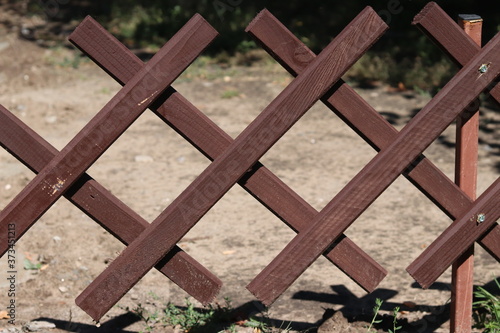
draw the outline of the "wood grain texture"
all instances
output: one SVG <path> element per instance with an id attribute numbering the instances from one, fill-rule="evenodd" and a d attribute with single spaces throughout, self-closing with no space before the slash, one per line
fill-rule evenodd
<path id="1" fill-rule="evenodd" d="M 321 212 L 307 230 L 298 234 L 285 248 L 249 285 L 248 289 L 266 305 L 272 304 L 314 261 L 332 242 L 336 240 L 359 215 L 408 167 L 457 116 L 464 109 L 500 74 L 500 63 L 493 62 L 500 54 L 500 35 L 496 35 L 492 41 L 459 72 L 403 129 L 392 143 L 367 164 Z M 478 71 L 481 64 L 491 62 L 488 72 L 482 75 Z"/>
<path id="2" fill-rule="evenodd" d="M 67 199 L 83 211 L 87 215 L 125 244 L 129 243 L 150 224 L 137 214 L 88 175 L 84 174 L 81 178 L 70 187 L 64 194 Z M 6 109 L 0 105 L 0 145 L 10 152 L 20 161 L 37 174 L 58 152 L 54 147 L 27 126 Z M 193 297 L 204 304 L 211 302 L 220 290 L 222 283 L 219 279 L 179 248 L 175 247 L 161 263 L 155 267 Z"/>
<path id="3" fill-rule="evenodd" d="M 217 33 L 201 16 L 197 15 L 192 19 L 162 48 L 141 71 L 136 74 L 104 107 L 39 173 L 0 213 L 0 227 L 15 223 L 17 235 L 22 236 L 29 228 L 93 163 L 175 79 L 204 49 L 215 37 Z M 4 253 L 7 248 L 7 233 L 0 233 L 0 252 Z"/>
<path id="4" fill-rule="evenodd" d="M 396 129 L 348 85 L 341 80 L 322 98 L 323 103 L 329 108 L 376 150 L 379 151 L 392 143 L 398 134 Z M 469 196 L 462 190 L 429 160 L 421 154 L 404 173 L 409 180 L 446 214 L 452 219 L 458 218 L 472 202 Z M 254 26 L 248 31 L 260 44 L 266 50 L 294 76 L 302 72 L 315 57 L 314 53 L 310 50 L 282 24 L 274 18 L 270 12 L 266 11 L 262 16 L 261 24 Z M 478 242 L 499 261 L 500 259 L 499 246 L 491 246 L 500 242 L 497 234 L 500 233 L 500 227 L 496 223 L 494 228 L 498 228 L 498 232 L 486 235 L 484 240 Z M 281 46 L 273 49 L 272 45 Z"/>
<path id="5" fill-rule="evenodd" d="M 482 235 L 488 231 L 496 220 L 500 219 L 500 177 L 469 207 L 469 209 L 451 225 L 406 269 L 410 274 L 423 288 L 427 288 L 436 281 L 439 276 Z M 478 223 L 477 218 L 479 214 L 483 214 L 486 218 L 484 222 Z"/>
<path id="6" fill-rule="evenodd" d="M 221 129 L 171 86 L 166 97 L 156 102 L 150 109 L 207 157 L 212 160 L 221 154 L 233 142 L 232 138 Z M 262 164 L 257 163 L 237 182 L 249 193 L 270 210 L 279 218 L 296 231 L 303 230 L 318 212 Z M 92 25 L 100 25 L 94 20 L 89 19 L 82 23 L 82 29 L 68 37 L 70 41 L 119 82 L 124 85 L 144 64 L 140 59 L 127 49 L 115 38 L 103 29 L 95 29 Z M 373 291 L 385 276 L 387 272 L 348 238 L 343 236 L 335 247 L 324 254 L 328 259 L 349 276 L 364 289 L 369 292 Z M 87 30 L 96 31 L 100 34 L 99 39 L 107 42 L 90 46 L 84 42 L 86 38 L 82 35 Z M 358 265 L 365 267 L 360 271 Z M 89 29 L 84 28 L 89 25 Z"/>
<path id="7" fill-rule="evenodd" d="M 367 8 L 320 54 L 304 73 L 298 76 L 234 141 L 183 193 L 156 219 L 146 231 L 123 251 L 110 265 L 77 299 L 77 304 L 96 320 L 100 319 L 156 262 L 162 255 L 170 250 L 181 237 L 193 227 L 196 223 L 275 142 L 311 107 L 380 36 L 387 29 L 386 25 L 371 8 Z M 258 23 L 258 16 L 250 25 Z"/>
<path id="8" fill-rule="evenodd" d="M 472 200 L 476 200 L 477 174 L 478 152 L 479 116 L 479 107 L 475 110 L 471 110 L 462 114 L 457 118 L 456 131 L 456 137 L 455 182 Z M 450 309 L 450 331 L 458 333 L 471 333 L 472 321 L 474 266 L 474 244 L 462 254 L 452 265 L 452 287 Z M 482 19 L 476 19 L 471 21 L 459 19 L 458 24 L 467 35 L 471 37 L 478 46 L 481 46 L 482 26 Z M 480 105 L 479 99 L 474 104 Z"/>

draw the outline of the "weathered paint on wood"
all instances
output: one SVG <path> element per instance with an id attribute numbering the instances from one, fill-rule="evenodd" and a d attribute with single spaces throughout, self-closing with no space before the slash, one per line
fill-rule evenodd
<path id="1" fill-rule="evenodd" d="M 137 214 L 88 175 L 85 174 L 63 194 L 66 198 L 104 228 L 125 244 L 129 243 L 135 238 L 150 224 Z M 10 152 L 20 161 L 35 173 L 43 169 L 58 152 L 54 147 L 27 126 L 6 109 L 0 105 L 0 145 Z M 222 282 L 214 275 L 179 248 L 175 247 L 168 256 L 171 260 L 165 260 L 155 267 L 200 302 L 206 304 L 213 300 L 222 286 Z"/>
<path id="2" fill-rule="evenodd" d="M 469 209 L 452 224 L 406 269 L 410 274 L 423 288 L 427 288 L 436 281 L 443 272 L 478 239 L 491 228 L 494 222 L 500 218 L 500 177 L 469 207 Z"/>
<path id="3" fill-rule="evenodd" d="M 478 152 L 479 118 L 479 108 L 458 116 L 457 120 L 456 131 L 456 144 L 455 181 L 460 187 L 472 200 L 476 200 L 477 174 Z M 474 245 L 468 249 L 452 264 L 452 287 L 450 313 L 450 332 L 455 333 L 470 333 L 472 326 L 472 311 L 474 280 Z M 458 23 L 467 35 L 471 37 L 478 46 L 481 46 L 482 26 L 482 20 L 479 16 L 472 19 L 466 19 L 459 17 Z M 476 100 L 476 104 L 479 105 L 479 100 Z"/>
<path id="4" fill-rule="evenodd" d="M 272 304 L 314 261 L 354 221 L 408 166 L 412 166 L 415 160 L 461 112 L 500 74 L 500 63 L 493 63 L 500 55 L 500 33 L 452 79 L 403 129 L 392 143 L 367 164 L 321 212 L 307 230 L 298 234 L 285 248 L 249 285 L 248 289 L 266 305 Z M 482 64 L 491 62 L 488 72 L 483 74 L 478 71 Z"/>
<path id="5" fill-rule="evenodd" d="M 171 86 L 167 99 L 160 107 L 158 101 L 150 109 L 207 157 L 212 160 L 221 154 L 234 140 Z M 296 231 L 303 230 L 318 212 L 262 164 L 257 163 L 237 182 L 279 218 Z M 101 67 L 119 82 L 124 85 L 144 64 L 141 60 L 125 47 L 114 37 L 103 29 L 97 29 L 91 26 L 100 25 L 94 20 L 89 19 L 81 23 L 82 28 L 69 36 L 69 40 L 96 62 Z M 388 272 L 365 253 L 347 237 L 342 236 L 338 244 L 324 254 L 328 259 L 366 290 L 372 292 Z M 88 30 L 95 31 L 99 35 L 98 39 L 106 42 L 97 44 L 82 35 Z"/>
<path id="6" fill-rule="evenodd" d="M 347 70 L 380 36 L 388 27 L 371 8 L 367 8 L 333 41 L 325 49 L 311 64 L 305 72 L 297 77 L 234 141 L 163 213 L 131 244 L 110 265 L 77 299 L 77 304 L 93 318 L 98 320 L 151 268 L 162 255 L 170 250 L 181 238 L 237 181 L 254 164 Z M 259 16 L 251 24 L 257 24 Z"/>
<path id="7" fill-rule="evenodd" d="M 375 149 L 379 151 L 390 145 L 398 135 L 398 131 L 357 93 L 350 86 L 341 80 L 321 100 L 329 108 Z M 406 169 L 404 174 L 411 182 L 452 219 L 458 218 L 472 202 L 468 195 L 462 190 L 429 160 L 422 155 L 415 160 L 410 168 Z M 294 76 L 303 71 L 316 55 L 310 50 L 283 25 L 273 17 L 271 13 L 266 12 L 261 21 L 262 23 L 251 28 L 249 32 L 260 44 L 266 50 Z M 497 233 L 491 233 L 487 246 L 482 239 L 479 243 L 496 258 L 500 260 L 500 243 Z M 273 45 L 281 45 L 278 49 Z"/>

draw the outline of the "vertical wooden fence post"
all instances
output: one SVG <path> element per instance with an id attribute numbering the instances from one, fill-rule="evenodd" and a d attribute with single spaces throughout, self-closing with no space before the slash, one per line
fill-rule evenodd
<path id="1" fill-rule="evenodd" d="M 477 172 L 478 148 L 479 114 L 479 108 L 472 108 L 457 118 L 456 141 L 456 158 L 455 181 L 460 187 L 471 199 L 475 200 L 476 196 Z M 455 333 L 470 333 L 472 325 L 473 272 L 474 256 L 474 247 L 472 246 L 452 265 L 452 293 L 450 323 L 450 332 Z M 482 18 L 476 15 L 460 15 L 458 21 L 459 24 L 470 37 L 481 47 Z M 479 101 L 475 104 L 479 105 Z"/>

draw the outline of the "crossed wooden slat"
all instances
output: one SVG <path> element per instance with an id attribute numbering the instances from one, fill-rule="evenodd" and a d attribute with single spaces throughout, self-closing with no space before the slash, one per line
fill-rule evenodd
<path id="1" fill-rule="evenodd" d="M 398 131 L 347 84 L 340 80 L 332 92 L 322 97 L 322 101 L 348 125 L 378 151 L 388 146 L 398 136 Z M 472 201 L 465 193 L 430 161 L 421 154 L 409 168 L 405 170 L 404 175 L 445 213 L 453 219 L 463 212 L 465 208 L 469 206 Z M 283 25 L 273 17 L 268 11 L 262 19 L 263 24 L 252 28 L 248 31 L 261 45 L 265 49 L 293 75 L 300 73 L 315 56 L 312 52 Z M 497 258 L 500 258 L 500 228 L 496 227 L 494 231 L 481 242 L 484 248 Z M 452 21 L 453 25 L 449 28 L 457 29 L 457 25 Z M 273 48 L 273 45 L 282 45 L 287 47 Z M 261 29 L 264 24 L 267 29 Z"/>
<path id="2" fill-rule="evenodd" d="M 172 87 L 168 91 L 168 98 L 157 101 L 154 106 L 150 107 L 152 111 L 211 160 L 222 154 L 230 144 L 234 140 Z M 313 216 L 318 212 L 262 164 L 258 162 L 237 182 L 248 192 L 293 229 L 299 231 L 304 229 Z M 123 85 L 143 66 L 143 62 L 139 59 L 93 19 L 89 18 L 80 24 L 78 29 L 70 35 L 69 40 L 90 57 L 97 64 Z M 372 291 L 386 275 L 386 271 L 358 247 L 346 236 L 342 236 L 338 243 L 324 254 L 328 259 L 354 280 L 367 291 Z M 88 31 L 92 31 L 92 37 L 98 36 L 100 43 L 96 43 L 94 38 L 88 36 Z M 358 261 L 365 269 L 358 270 Z"/>
<path id="3" fill-rule="evenodd" d="M 129 242 L 145 228 L 147 223 L 134 214 L 97 184 L 92 182 L 88 176 L 82 176 L 86 170 L 151 103 L 155 97 L 161 94 L 204 49 L 218 34 L 201 16 L 196 15 L 163 47 L 147 66 L 141 69 L 130 81 L 59 154 L 47 143 L 12 117 L 8 111 L 1 107 L 3 141 L 21 140 L 25 137 L 16 135 L 25 132 L 27 141 L 33 139 L 38 143 L 24 151 L 18 152 L 19 156 L 26 154 L 32 155 L 26 160 L 33 170 L 40 170 L 39 174 L 27 186 L 0 214 L 0 223 L 6 230 L 6 224 L 15 224 L 17 239 L 22 236 L 37 219 L 64 193 L 69 190 L 72 184 L 79 181 L 73 189 L 83 187 L 85 191 L 75 191 L 76 201 L 84 207 L 94 205 L 88 203 L 93 196 L 100 196 L 104 203 L 98 210 L 102 210 L 98 219 L 108 220 L 122 218 L 129 223 L 130 230 L 119 230 L 121 226 L 114 224 L 114 232 L 118 236 L 128 233 L 121 241 Z M 204 303 L 209 302 L 220 287 L 220 281 L 192 259 L 176 248 L 165 261 L 159 262 L 157 267 L 166 273 L 190 293 L 194 294 Z M 186 269 L 192 270 L 184 276 L 194 276 L 200 283 L 196 286 L 188 286 L 181 276 L 175 277 L 176 273 L 182 272 Z M 7 232 L 0 234 L 0 252 L 4 254 L 7 249 Z M 30 154 L 33 147 L 40 147 L 40 154 Z M 87 198 L 78 198 L 79 195 L 87 195 Z M 111 204 L 108 210 L 107 203 Z"/>
<path id="4" fill-rule="evenodd" d="M 428 287 L 461 255 L 476 241 L 483 241 L 491 235 L 499 227 L 493 226 L 499 217 L 498 191 L 500 187 L 498 178 L 474 203 L 469 204 L 464 213 L 456 217 L 455 222 L 447 229 L 406 269 L 424 288 Z M 480 51 L 480 47 L 459 29 L 451 29 L 451 20 L 441 8 L 436 3 L 430 3 L 421 14 L 415 18 L 414 23 L 435 40 L 450 57 L 460 66 L 465 65 L 474 55 Z M 497 83 L 488 93 L 495 101 L 500 104 L 500 87 Z M 474 225 L 482 224 L 483 216 L 486 224 L 476 229 Z M 499 248 L 500 241 L 491 244 Z M 487 209 L 492 204 L 492 210 Z M 439 31 L 446 31 L 446 34 Z"/>
<path id="5" fill-rule="evenodd" d="M 333 93 L 322 98 L 324 103 L 370 144 L 378 150 L 385 148 L 394 140 L 398 133 L 394 128 L 346 84 L 340 81 Z M 405 172 L 405 176 L 449 216 L 454 219 L 460 216 L 471 205 L 472 201 L 463 191 L 427 159 L 422 154 Z M 262 20 L 262 25 L 252 27 L 249 32 L 265 49 L 293 75 L 301 72 L 314 57 L 313 53 L 277 20 L 267 13 L 267 17 Z M 462 66 L 473 57 L 471 49 L 479 53 L 480 49 L 436 3 L 430 3 L 416 18 L 414 22 L 422 28 L 448 52 Z M 500 255 L 500 227 L 496 224 L 477 241 L 493 256 L 499 261 Z M 500 89 L 496 84 L 490 91 L 491 96 L 498 102 L 500 98 Z M 284 45 L 280 48 L 273 48 L 273 45 Z M 474 48 L 468 49 L 473 44 Z"/>
<path id="6" fill-rule="evenodd" d="M 413 158 L 418 158 L 410 166 L 406 173 L 407 177 L 429 197 L 434 201 L 451 217 L 456 217 L 464 211 L 464 207 L 468 208 L 465 214 L 456 221 L 449 229 L 453 229 L 452 231 L 447 231 L 436 242 L 438 243 L 433 251 L 432 256 L 435 256 L 441 247 L 448 249 L 452 247 L 454 237 L 460 237 L 471 236 L 468 238 L 474 238 L 471 242 L 472 243 L 482 237 L 482 238 L 480 243 L 492 254 L 498 259 L 500 251 L 498 250 L 499 244 L 498 240 L 499 234 L 499 229 L 497 225 L 493 226 L 496 219 L 498 219 L 498 204 L 495 199 L 498 195 L 499 188 L 498 181 L 486 192 L 478 200 L 474 205 L 471 205 L 470 199 L 462 192 L 446 177 L 426 159 L 422 156 L 418 157 L 425 148 L 421 148 L 423 145 L 428 144 L 434 140 L 435 136 L 427 143 L 420 143 L 415 146 L 415 151 L 399 160 L 393 156 L 392 157 L 390 151 L 384 155 L 386 159 L 396 162 L 401 170 L 395 176 L 396 177 L 404 170 L 407 164 L 403 166 L 405 159 L 409 164 Z M 342 118 L 373 146 L 377 148 L 386 149 L 387 146 L 399 148 L 400 151 L 404 151 L 405 147 L 411 145 L 408 141 L 408 136 L 411 137 L 412 133 L 418 131 L 419 121 L 413 129 L 408 130 L 408 134 L 397 136 L 397 131 L 380 116 L 349 87 L 340 81 L 336 85 L 329 93 L 322 97 L 323 100 L 328 106 Z M 272 51 L 272 54 L 294 74 L 300 73 L 315 56 L 295 38 L 267 12 L 264 12 L 249 26 L 248 31 L 252 34 Z M 186 132 L 182 130 L 182 125 L 187 125 L 195 119 L 195 124 L 202 124 L 203 131 L 211 132 L 207 128 L 208 120 L 194 113 L 183 113 L 182 107 L 175 103 L 169 105 L 169 101 L 179 101 L 176 99 L 180 99 L 183 106 L 189 108 L 190 104 L 186 101 L 182 101 L 181 96 L 173 97 L 177 94 L 171 87 L 169 90 L 155 105 L 159 105 L 165 97 L 166 101 L 163 105 L 164 108 L 172 107 L 178 112 L 175 114 L 182 116 L 176 125 L 172 119 L 176 119 L 176 115 L 172 115 L 170 120 L 168 116 L 164 115 L 166 121 L 171 123 L 178 132 L 183 133 L 186 138 L 194 143 L 202 151 L 209 156 L 218 156 L 226 146 L 228 146 L 231 140 L 219 134 L 213 135 L 217 131 L 210 133 L 214 137 L 213 141 L 220 141 L 224 142 L 217 148 L 220 150 L 212 155 L 196 141 L 202 142 L 205 136 L 201 135 L 197 137 L 195 136 L 186 134 Z M 259 164 L 255 164 L 251 172 L 245 177 L 244 181 L 246 181 L 248 190 L 255 196 L 261 199 L 262 202 L 270 206 L 274 213 L 294 228 L 299 231 L 306 228 L 298 224 L 294 224 L 293 219 L 288 219 L 279 213 L 280 205 L 276 204 L 276 211 L 273 207 L 273 204 L 271 198 L 266 200 L 266 193 L 270 193 L 262 189 L 263 184 L 259 184 L 258 181 L 255 182 L 257 191 L 251 189 L 253 179 L 262 179 L 259 177 L 268 177 L 279 184 L 280 184 L 279 179 L 272 175 L 269 171 Z M 325 253 L 330 260 L 339 265 L 342 270 L 342 264 L 349 268 L 345 269 L 346 273 L 355 279 L 361 276 L 357 271 L 352 264 L 350 266 L 345 263 L 349 261 L 344 257 L 344 259 L 340 258 L 340 265 L 335 261 L 337 257 L 333 254 L 342 253 L 340 249 L 344 249 L 345 256 L 351 253 L 345 251 L 345 250 L 354 249 L 362 259 L 371 264 L 371 266 L 381 279 L 385 273 L 373 260 L 364 254 L 351 242 L 344 236 L 339 236 L 338 244 L 332 249 L 328 249 L 330 252 Z M 124 82 L 128 81 L 123 75 L 129 74 L 129 78 L 132 77 L 135 71 L 139 70 L 141 65 L 138 59 L 134 59 L 129 56 L 128 61 L 138 69 L 127 73 L 120 73 L 120 65 L 117 65 L 118 69 L 113 68 L 112 61 L 109 61 L 107 66 L 105 65 L 106 57 L 104 59 L 101 63 L 98 58 L 105 54 L 101 52 L 107 52 L 106 49 L 101 49 L 97 48 L 88 50 L 88 53 L 106 70 L 119 81 Z M 464 218 L 470 215 L 472 211 L 476 212 L 474 216 L 477 221 L 477 207 L 483 207 L 482 212 L 489 217 L 485 222 L 479 224 L 484 228 L 472 228 L 475 233 L 471 235 L 470 224 L 468 228 L 466 223 L 463 222 Z M 291 199 L 296 196 L 295 200 L 297 200 L 301 206 L 308 213 L 304 213 L 307 218 L 303 221 L 310 221 L 316 213 L 313 209 L 304 202 L 301 198 L 297 196 L 283 184 L 284 192 L 289 194 Z M 487 50 L 483 50 L 480 56 L 475 57 L 474 62 L 476 64 L 478 63 L 483 64 L 483 56 L 497 55 L 498 50 L 497 41 Z M 192 259 L 194 266 L 199 268 L 202 275 L 209 276 L 209 273 L 202 267 L 186 254 L 179 250 L 168 253 L 174 257 L 178 254 L 184 256 L 181 261 L 187 259 L 188 265 Z M 473 94 L 479 94 L 482 89 L 484 89 L 488 83 L 494 76 L 486 78 L 485 79 L 482 74 L 477 77 L 477 79 L 481 79 L 481 85 L 484 86 L 481 90 L 476 89 L 466 98 L 470 99 Z M 441 107 L 446 104 L 446 96 L 442 96 L 439 95 L 428 104 L 433 103 L 433 106 L 437 108 Z M 441 119 L 442 124 L 435 125 L 435 128 L 429 131 L 429 132 L 436 136 L 440 133 L 435 134 L 438 130 L 438 128 L 445 128 L 444 123 L 449 121 L 451 114 L 445 114 L 445 120 Z M 456 93 L 458 91 L 459 79 L 455 78 L 447 85 L 449 91 Z M 273 41 L 288 39 L 288 43 L 281 43 L 281 45 L 287 45 L 287 48 L 283 49 L 274 49 L 269 45 L 273 45 Z M 470 80 L 473 73 L 473 69 L 469 68 L 473 65 L 469 65 L 460 78 L 460 80 Z M 87 184 L 81 187 L 82 189 L 92 182 L 96 182 L 92 180 L 86 183 L 85 181 L 87 176 L 83 176 L 74 187 L 73 185 L 72 191 L 76 191 L 78 184 L 82 183 Z M 102 45 L 104 41 L 109 42 L 104 35 L 95 34 L 93 38 L 97 38 L 101 40 L 101 43 L 94 44 L 94 48 L 96 46 Z M 421 259 L 421 266 L 418 267 L 416 275 L 426 270 L 425 265 L 427 260 Z M 358 283 L 363 284 L 366 290 L 366 285 L 370 283 L 365 281 L 370 281 L 375 282 L 378 278 L 367 279 L 366 277 L 360 279 L 361 283 L 357 280 Z M 61 188 L 65 185 L 58 182 L 55 187 L 53 187 L 54 192 L 61 191 L 63 192 L 67 189 Z M 433 117 L 432 108 L 428 105 L 421 113 L 426 110 L 426 117 Z M 377 162 L 378 155 L 370 164 L 374 164 L 374 172 L 380 172 L 376 166 L 384 162 Z M 145 228 L 144 221 L 137 223 L 141 218 L 132 217 L 133 223 L 142 224 L 141 230 Z M 391 181 L 389 177 L 394 177 L 394 175 L 397 171 L 390 171 L 391 175 L 387 177 L 388 185 L 377 185 L 380 187 L 389 185 Z M 82 299 L 90 299 L 92 298 L 88 292 L 86 297 L 85 292 L 79 298 L 79 304 Z M 79 42 L 87 47 L 92 48 L 92 42 L 87 42 L 86 44 L 84 40 Z M 371 179 L 370 175 L 363 175 L 362 171 L 356 178 L 366 178 Z M 465 101 L 461 101 L 456 104 L 463 108 L 466 106 Z M 47 155 L 51 154 L 54 155 L 54 148 L 49 147 Z M 444 264 L 435 269 L 429 274 L 436 274 L 435 272 L 441 269 Z M 160 263 L 166 263 L 164 267 L 167 267 L 169 262 L 168 259 L 163 259 Z M 252 289 L 255 285 L 255 280 L 249 285 L 249 289 L 255 293 Z M 94 305 L 102 310 L 106 306 L 99 303 L 100 304 Z M 363 126 L 363 122 L 359 120 L 363 120 L 370 123 L 370 126 Z M 117 58 L 125 57 L 125 53 L 118 53 Z M 443 263 L 447 262 L 449 256 L 447 252 L 448 257 L 440 259 Z M 230 146 L 238 153 L 241 148 L 234 148 L 235 144 Z M 120 237 L 124 237 L 118 229 L 115 233 Z M 285 128 L 282 130 L 286 131 L 286 127 L 292 125 L 295 120 L 291 120 L 292 124 L 288 125 L 283 125 Z M 126 212 L 126 208 L 119 207 L 118 211 Z M 161 108 L 157 108 L 157 114 L 162 115 Z M 212 280 L 214 286 L 216 286 L 217 282 L 216 278 Z M 113 47 L 124 48 L 121 46 L 110 44 Z M 495 95 L 496 87 L 491 92 L 494 97 Z M 254 132 L 253 135 L 257 138 L 262 138 Z M 356 196 L 356 193 L 352 194 L 348 191 L 347 196 L 352 195 Z M 422 258 L 431 248 L 431 247 L 423 253 Z M 97 218 L 97 220 L 103 221 L 107 218 Z M 460 227 L 454 229 L 452 227 L 455 225 L 460 225 Z M 258 295 L 257 296 L 266 303 L 266 300 Z M 275 140 L 279 139 L 279 135 L 277 139 L 263 138 L 264 139 Z M 85 21 L 91 25 L 92 21 L 90 20 Z M 85 193 L 81 188 L 78 193 Z M 352 276 L 348 271 L 349 269 L 353 271 Z M 380 131 L 373 131 L 372 128 L 376 128 Z M 356 208 L 363 210 L 367 208 L 366 207 Z M 256 278 L 258 278 L 267 270 L 265 270 Z M 93 201 L 89 206 L 96 205 Z M 225 163 L 219 163 L 223 168 Z M 379 195 L 374 193 L 369 195 L 377 196 Z M 489 68 L 488 72 L 491 73 L 492 68 Z M 438 187 L 436 181 L 441 182 Z M 2 110 L 1 116 L 6 113 Z M 333 203 L 330 203 L 325 209 L 329 207 Z M 185 211 L 180 214 L 188 213 L 190 212 Z M 323 218 L 321 217 L 316 217 L 316 220 Z M 91 37 L 88 33 L 85 37 Z M 381 156 L 386 150 L 382 150 Z M 140 275 L 142 273 L 137 272 L 136 275 Z M 311 232 L 311 228 L 310 228 L 306 231 Z M 216 149 L 212 147 L 207 150 Z M 130 240 L 126 240 L 125 243 L 130 242 Z M 93 316 L 96 320 L 100 318 Z M 339 71 L 345 70 L 344 67 L 343 69 L 339 69 Z M 469 247 L 465 245 L 462 247 L 466 248 Z M 98 283 L 97 279 L 93 284 Z M 277 297 L 275 294 L 270 297 Z M 359 57 L 359 52 L 355 54 Z M 250 133 L 249 137 L 252 137 L 252 133 Z M 242 142 L 243 147 L 246 142 Z M 91 303 L 86 303 L 87 307 Z M 73 41 L 79 44 L 77 40 Z M 303 81 L 308 82 L 305 78 Z M 480 235 L 475 238 L 476 234 Z M 92 52 L 94 52 L 94 56 L 92 56 Z M 127 60 L 123 60 L 124 64 Z M 318 68 L 322 68 L 320 64 Z M 424 122 L 420 119 L 420 123 Z M 337 197 L 331 201 L 335 201 Z M 379 31 L 382 28 L 378 27 Z M 417 119 L 424 118 L 423 116 Z M 97 191 L 100 191 L 99 186 Z M 133 215 L 133 212 L 128 214 Z M 85 307 L 82 307 L 88 312 Z M 226 186 L 233 186 L 231 184 Z M 88 194 L 85 195 L 87 199 Z M 341 198 L 340 201 L 345 200 Z M 298 239 L 301 235 L 299 233 Z M 453 252 L 452 256 L 456 254 Z M 69 194 L 70 190 L 66 193 Z M 220 195 L 221 197 L 225 192 Z M 107 193 L 103 196 L 106 197 Z M 79 36 L 77 33 L 75 36 Z M 322 96 L 320 95 L 316 99 Z M 440 96 L 440 99 L 436 100 Z M 271 133 L 270 136 L 275 133 Z M 322 212 L 318 216 L 324 213 Z M 286 285 L 283 290 L 286 289 Z M 80 35 L 85 36 L 85 34 Z M 413 120 L 410 124 L 414 122 Z M 416 151 L 422 149 L 418 152 Z M 352 221 L 347 223 L 352 223 Z"/>
<path id="7" fill-rule="evenodd" d="M 77 299 L 77 304 L 96 320 L 100 319 L 105 312 L 114 304 L 167 252 L 177 243 L 180 239 L 259 159 L 321 96 L 327 92 L 340 77 L 374 42 L 388 27 L 371 8 L 367 8 L 315 59 L 302 75 L 298 76 L 229 146 L 163 213 L 131 244 L 111 264 Z M 260 15 L 249 25 L 258 24 Z"/>
<path id="8" fill-rule="evenodd" d="M 137 214 L 88 175 L 85 174 L 80 178 L 63 194 L 67 199 L 125 244 L 129 244 L 134 239 L 150 224 Z M 6 109 L 0 105 L 0 145 L 10 152 L 19 160 L 36 173 L 40 172 L 58 152 L 56 149 Z M 222 282 L 214 275 L 197 262 L 180 248 L 176 247 L 157 264 L 156 268 L 188 293 L 204 304 L 211 302 L 222 286 Z"/>
<path id="9" fill-rule="evenodd" d="M 500 63 L 493 61 L 500 56 L 500 35 L 497 35 L 420 111 L 396 137 L 388 147 L 383 148 L 377 156 L 357 175 L 347 185 L 321 212 L 307 230 L 294 238 L 285 248 L 248 286 L 249 290 L 265 303 L 270 305 L 318 256 L 318 252 L 327 247 L 403 172 L 442 131 L 497 77 L 500 72 Z M 479 71 L 483 64 L 490 64 L 487 72 L 483 73 Z"/>
<path id="10" fill-rule="evenodd" d="M 88 215 L 126 244 L 130 243 L 148 224 L 89 176 L 85 174 L 64 195 Z M 233 140 L 171 87 L 164 93 L 166 101 L 160 108 L 152 107 L 157 115 L 172 126 L 208 157 L 218 156 Z M 317 212 L 261 164 L 257 163 L 248 174 L 240 182 L 252 195 L 262 202 L 278 216 L 296 230 L 303 229 L 306 221 L 311 219 Z M 142 62 L 113 37 L 89 17 L 82 22 L 69 38 L 110 74 L 123 84 L 133 76 L 142 66 Z M 54 148 L 4 108 L 0 108 L 0 125 L 2 129 L 0 136 L 0 144 L 33 171 L 38 173 L 58 153 Z M 221 282 L 214 276 L 176 246 L 160 263 L 161 271 L 189 293 L 203 303 L 209 302 L 220 288 Z M 338 244 L 324 255 L 368 291 L 372 291 L 385 276 L 387 272 L 346 237 L 342 237 Z M 358 270 L 356 264 L 362 265 L 364 269 Z M 206 141 L 209 136 L 212 140 Z"/>

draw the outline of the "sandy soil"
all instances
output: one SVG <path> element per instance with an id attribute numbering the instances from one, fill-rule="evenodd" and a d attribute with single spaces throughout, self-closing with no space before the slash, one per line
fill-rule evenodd
<path id="1" fill-rule="evenodd" d="M 321 325 L 319 332 L 363 332 L 376 298 L 385 300 L 381 314 L 388 314 L 396 306 L 402 307 L 399 319 L 407 332 L 447 332 L 450 291 L 450 274 L 448 270 L 429 291 L 420 289 L 404 269 L 449 225 L 450 220 L 404 178 L 400 177 L 345 233 L 388 270 L 389 274 L 374 293 L 368 295 L 340 271 L 323 258 L 314 263 L 270 309 L 267 315 L 278 326 L 284 322 L 291 322 L 293 329 L 314 331 Z M 16 291 L 16 327 L 41 318 L 57 325 L 46 332 L 136 332 L 144 329 L 145 323 L 126 310 L 141 304 L 149 311 L 161 310 L 168 301 L 183 306 L 188 295 L 157 272 L 151 270 L 103 319 L 101 329 L 97 329 L 90 318 L 74 304 L 74 298 L 123 250 L 124 246 L 67 201 L 61 198 L 15 245 L 18 269 Z M 58 149 L 62 149 L 121 87 L 89 61 L 81 60 L 73 51 L 62 48 L 41 48 L 34 43 L 18 39 L 17 34 L 0 30 L 0 103 Z M 234 307 L 257 313 L 261 308 L 245 287 L 293 237 L 294 233 L 239 187 L 235 186 L 181 241 L 180 246 L 224 281 L 218 302 L 229 296 Z M 88 173 L 144 218 L 151 222 L 210 162 L 147 110 L 131 127 L 97 162 Z M 317 209 L 324 207 L 345 184 L 375 155 L 374 151 L 319 102 L 260 160 Z M 231 136 L 235 138 L 292 79 L 276 64 L 266 60 L 254 66 L 222 68 L 194 66 L 175 83 L 175 87 Z M 400 130 L 430 98 L 411 92 L 396 92 L 382 85 L 357 91 Z M 500 175 L 500 113 L 491 109 L 483 108 L 479 166 L 479 194 Z M 0 209 L 4 208 L 35 175 L 4 150 L 0 148 Z M 453 125 L 424 153 L 451 178 L 454 171 L 454 129 Z M 475 284 L 487 285 L 500 274 L 499 264 L 477 246 Z M 0 302 L 2 311 L 8 301 L 7 263 L 3 257 L 0 261 Z M 25 260 L 42 265 L 40 270 L 23 270 Z M 0 328 L 12 328 L 5 319 L 0 321 Z"/>

